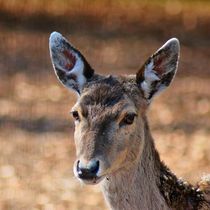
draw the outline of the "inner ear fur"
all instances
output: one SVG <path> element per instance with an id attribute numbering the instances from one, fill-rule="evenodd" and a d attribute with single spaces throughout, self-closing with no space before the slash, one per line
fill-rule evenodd
<path id="1" fill-rule="evenodd" d="M 165 44 L 150 57 L 147 59 L 145 63 L 136 74 L 136 81 L 139 85 L 140 87 L 143 91 L 145 97 L 149 100 L 156 94 L 160 92 L 170 85 L 176 73 L 178 65 L 179 54 L 180 48 L 178 39 L 174 38 L 168 40 Z"/>
<path id="2" fill-rule="evenodd" d="M 80 51 L 78 50 L 59 33 L 57 32 L 53 32 L 50 36 L 49 43 L 50 55 L 53 66 L 58 79 L 62 84 L 68 88 L 73 90 L 80 94 L 84 85 L 87 81 L 88 80 L 93 77 L 94 73 L 94 71 Z"/>

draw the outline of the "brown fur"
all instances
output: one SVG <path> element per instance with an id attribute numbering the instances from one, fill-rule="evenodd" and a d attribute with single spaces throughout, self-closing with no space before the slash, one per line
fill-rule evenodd
<path id="1" fill-rule="evenodd" d="M 132 76 L 128 79 L 121 77 L 103 77 L 85 86 L 84 91 L 75 108 L 84 107 L 87 109 L 86 122 L 80 128 L 76 128 L 75 138 L 77 143 L 78 159 L 81 154 L 86 161 L 99 156 L 105 162 L 103 175 L 107 177 L 101 183 L 103 193 L 112 210 L 113 209 L 145 209 L 180 209 L 178 210 L 210 209 L 210 206 L 204 198 L 203 192 L 196 188 L 180 180 L 161 162 L 150 133 L 146 118 L 146 111 L 147 103 L 138 87 L 134 82 Z M 119 132 L 116 128 L 113 121 L 120 117 L 122 113 L 122 107 L 129 106 L 128 110 L 136 110 L 138 114 L 135 125 L 125 127 L 123 133 Z"/>
<path id="2" fill-rule="evenodd" d="M 72 111 L 76 113 L 75 130 L 74 136 L 75 140 L 77 157 L 74 168 L 75 175 L 82 181 L 89 184 L 100 183 L 105 198 L 109 206 L 113 210 L 205 210 L 210 209 L 209 193 L 210 185 L 210 179 L 204 179 L 197 188 L 177 178 L 160 160 L 158 152 L 156 151 L 153 139 L 151 135 L 146 116 L 147 109 L 154 95 L 166 88 L 171 82 L 176 72 L 178 63 L 179 53 L 179 41 L 176 39 L 171 39 L 150 57 L 145 64 L 136 75 L 123 77 L 111 76 L 102 76 L 95 74 L 93 70 L 87 62 L 82 54 L 67 41 L 61 34 L 54 32 L 50 38 L 50 46 L 52 62 L 59 80 L 68 88 L 72 89 L 77 92 L 80 96 Z M 79 56 L 83 65 L 80 63 L 79 67 L 75 64 L 71 73 L 76 77 L 69 77 L 68 70 L 64 65 L 68 60 L 68 55 L 66 62 L 63 54 L 63 50 L 69 50 L 70 56 Z M 83 173 L 91 173 L 88 179 L 80 175 Z M 126 120 L 128 116 L 133 116 L 131 123 Z"/>

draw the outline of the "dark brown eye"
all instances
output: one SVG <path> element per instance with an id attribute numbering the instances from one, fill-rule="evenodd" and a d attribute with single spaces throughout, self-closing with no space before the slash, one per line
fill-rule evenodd
<path id="1" fill-rule="evenodd" d="M 71 112 L 73 117 L 76 121 L 79 121 L 80 120 L 79 113 L 76 111 L 72 111 L 74 112 Z"/>
<path id="2" fill-rule="evenodd" d="M 134 113 L 130 113 L 128 114 L 124 117 L 124 118 L 121 123 L 121 125 L 125 124 L 130 125 L 132 124 L 136 116 L 136 114 Z"/>

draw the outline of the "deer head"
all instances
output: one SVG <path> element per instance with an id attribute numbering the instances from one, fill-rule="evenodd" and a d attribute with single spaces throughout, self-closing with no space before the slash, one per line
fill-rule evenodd
<path id="1" fill-rule="evenodd" d="M 97 183 L 105 177 L 120 170 L 125 167 L 127 167 L 141 157 L 141 154 L 144 146 L 145 118 L 146 110 L 154 96 L 169 86 L 176 72 L 178 63 L 179 53 L 179 43 L 177 39 L 173 38 L 168 41 L 150 57 L 145 62 L 136 75 L 122 76 L 104 76 L 96 74 L 84 57 L 78 50 L 59 33 L 53 32 L 50 37 L 50 53 L 53 66 L 56 74 L 60 82 L 69 89 L 75 91 L 78 95 L 78 99 L 71 112 L 75 122 L 75 132 L 74 136 L 76 147 L 76 151 L 77 159 L 74 165 L 74 172 L 75 176 L 84 182 L 89 184 L 93 184 Z"/>

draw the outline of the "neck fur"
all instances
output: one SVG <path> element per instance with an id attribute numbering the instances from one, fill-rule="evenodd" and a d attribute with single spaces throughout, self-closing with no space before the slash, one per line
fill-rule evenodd
<path id="1" fill-rule="evenodd" d="M 160 210 L 169 209 L 158 187 L 159 183 L 160 171 L 160 164 L 161 164 L 158 153 L 156 152 L 153 141 L 148 131 L 148 127 L 146 124 L 145 129 L 145 144 L 140 159 L 127 168 L 124 168 L 109 176 L 102 183 L 102 190 L 104 194 L 106 200 L 111 209 L 116 210 L 126 210 L 130 209 L 135 210 L 149 210 L 153 209 Z"/>
<path id="2" fill-rule="evenodd" d="M 111 210 L 126 210 L 130 209 L 135 210 L 149 210 L 153 209 L 160 210 L 177 209 L 182 210 L 189 209 L 203 209 L 201 206 L 204 200 L 202 192 L 198 191 L 198 189 L 194 188 L 189 184 L 178 179 L 160 160 L 159 155 L 155 148 L 153 139 L 152 138 L 147 124 L 145 124 L 145 144 L 140 159 L 127 168 L 121 169 L 113 174 L 107 176 L 101 184 L 102 190 L 105 198 Z"/>

